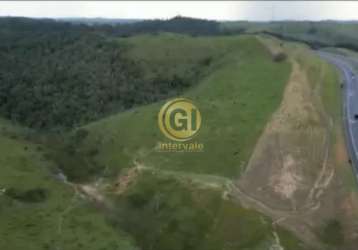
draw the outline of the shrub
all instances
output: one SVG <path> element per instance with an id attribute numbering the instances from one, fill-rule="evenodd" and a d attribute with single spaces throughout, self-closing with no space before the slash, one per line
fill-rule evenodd
<path id="1" fill-rule="evenodd" d="M 200 64 L 203 66 L 209 66 L 213 60 L 213 58 L 211 57 L 207 57 L 203 59 L 200 61 Z"/>
<path id="2" fill-rule="evenodd" d="M 328 221 L 324 227 L 323 230 L 322 237 L 323 241 L 329 244 L 337 246 L 342 244 L 344 241 L 344 237 L 341 224 L 338 220 L 334 219 Z"/>
<path id="3" fill-rule="evenodd" d="M 287 56 L 284 52 L 279 52 L 274 54 L 273 55 L 273 61 L 276 62 L 281 62 L 285 60 L 286 60 Z"/>
<path id="4" fill-rule="evenodd" d="M 23 191 L 15 188 L 10 188 L 6 190 L 5 195 L 6 195 L 11 198 L 22 202 L 30 202 L 28 203 L 35 202 L 41 202 L 45 201 L 48 197 L 48 192 L 46 189 L 42 188 L 36 188 Z"/>

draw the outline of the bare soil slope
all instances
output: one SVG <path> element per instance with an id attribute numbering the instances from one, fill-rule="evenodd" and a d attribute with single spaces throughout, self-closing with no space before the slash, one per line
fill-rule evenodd
<path id="1" fill-rule="evenodd" d="M 341 125 L 341 117 L 329 110 L 332 100 L 327 98 L 327 88 L 333 88 L 339 96 L 338 79 L 330 66 L 320 61 L 310 52 L 306 49 L 292 44 L 281 45 L 281 49 L 289 53 L 293 68 L 290 79 L 287 85 L 281 105 L 272 117 L 258 142 L 245 171 L 234 187 L 233 191 L 242 202 L 272 217 L 276 223 L 283 225 L 305 241 L 315 247 L 327 249 L 352 249 L 356 246 L 358 227 L 354 222 L 357 218 L 357 195 L 347 177 L 350 173 L 350 166 L 347 166 L 347 157 Z M 341 241 L 330 244 L 325 238 L 326 226 L 331 221 L 337 221 L 342 228 L 342 233 L 344 237 Z M 275 41 L 262 41 L 270 43 L 268 47 L 272 50 Z M 302 56 L 302 52 L 307 58 L 305 62 Z M 337 107 L 340 103 L 334 103 Z"/>

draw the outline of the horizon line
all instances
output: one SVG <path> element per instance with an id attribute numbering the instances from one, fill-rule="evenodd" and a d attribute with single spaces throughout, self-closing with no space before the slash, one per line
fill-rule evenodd
<path id="1" fill-rule="evenodd" d="M 157 17 L 149 18 L 131 17 L 125 18 L 127 17 L 107 17 L 97 16 L 93 17 L 83 16 L 62 16 L 54 17 L 56 16 L 51 17 L 45 16 L 40 17 L 36 16 L 4 15 L 0 15 L 0 18 L 18 18 L 41 19 L 51 19 L 55 20 L 62 19 L 101 19 L 108 20 L 112 19 L 117 20 L 135 20 L 142 21 L 159 20 L 163 20 L 163 21 L 172 19 L 177 17 L 197 19 L 200 20 L 204 20 L 222 22 L 325 22 L 329 21 L 338 22 L 358 22 L 358 19 L 348 19 L 344 20 L 340 19 L 321 19 L 317 20 L 303 19 L 302 20 L 298 19 L 271 19 L 263 20 L 251 19 L 253 20 L 247 19 L 215 19 L 195 17 L 185 16 L 181 15 L 177 15 L 170 17 Z"/>

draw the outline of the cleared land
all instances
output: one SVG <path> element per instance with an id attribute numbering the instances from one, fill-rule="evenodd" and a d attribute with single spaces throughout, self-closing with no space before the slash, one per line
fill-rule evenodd
<path id="1" fill-rule="evenodd" d="M 347 176 L 352 176 L 352 171 L 347 162 L 343 136 L 339 84 L 339 80 L 337 72 L 333 67 L 320 60 L 309 50 L 298 44 L 281 44 L 281 48 L 286 50 L 291 56 L 291 60 L 294 66 L 280 108 L 276 111 L 261 137 L 250 160 L 248 167 L 238 182 L 238 190 L 234 190 L 240 197 L 244 194 L 244 201 L 248 202 L 250 207 L 256 207 L 260 211 L 270 215 L 279 224 L 284 225 L 294 231 L 306 242 L 317 243 L 317 247 L 334 249 L 339 246 L 345 249 L 354 249 L 357 239 L 354 233 L 357 229 L 354 221 L 356 217 L 355 210 L 352 200 L 356 199 L 356 193 L 352 189 L 352 179 L 347 179 Z M 274 45 L 275 40 L 269 39 L 262 39 L 270 46 Z M 276 40 L 276 46 L 280 48 L 280 43 Z"/>

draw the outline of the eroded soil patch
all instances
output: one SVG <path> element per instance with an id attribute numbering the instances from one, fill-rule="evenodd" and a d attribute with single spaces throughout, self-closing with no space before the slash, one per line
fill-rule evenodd
<path id="1" fill-rule="evenodd" d="M 315 98 L 310 87 L 305 73 L 300 67 L 298 63 L 293 62 L 293 71 L 289 83 L 286 88 L 283 101 L 279 109 L 272 117 L 259 141 L 246 170 L 239 182 L 239 187 L 272 207 L 276 209 L 287 211 L 295 211 L 301 209 L 307 205 L 306 201 L 309 196 L 316 181 L 320 178 L 322 182 L 328 181 L 329 174 L 326 173 L 332 170 L 332 166 L 327 166 L 327 160 L 328 140 L 327 130 L 321 118 L 322 116 L 320 107 L 317 107 Z M 323 170 L 322 174 L 319 170 Z"/>

